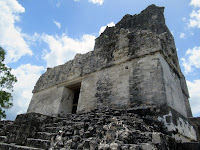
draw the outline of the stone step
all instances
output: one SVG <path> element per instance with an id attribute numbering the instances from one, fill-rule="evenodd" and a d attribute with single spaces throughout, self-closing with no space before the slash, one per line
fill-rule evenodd
<path id="1" fill-rule="evenodd" d="M 6 136 L 6 132 L 5 132 L 1 130 L 0 131 L 0 136 Z"/>
<path id="2" fill-rule="evenodd" d="M 40 148 L 36 148 L 25 146 L 15 145 L 13 142 L 12 144 L 2 143 L 0 141 L 0 150 L 45 150 Z"/>
<path id="3" fill-rule="evenodd" d="M 59 127 L 69 125 L 73 125 L 73 123 L 71 122 L 67 122 L 67 123 L 64 121 L 56 123 L 54 123 L 46 124 L 45 127 Z"/>
<path id="4" fill-rule="evenodd" d="M 76 127 L 74 126 L 81 128 L 79 127 L 84 127 L 84 124 L 86 123 L 82 122 L 77 122 L 65 121 L 61 124 L 62 123 L 58 124 L 48 124 L 44 127 L 46 128 L 43 128 L 42 132 L 57 133 L 60 129 L 68 127 L 71 128 L 72 127 Z"/>
<path id="5" fill-rule="evenodd" d="M 45 127 L 58 127 L 68 125 L 73 125 L 74 123 L 74 122 L 62 120 L 62 121 L 55 123 L 46 124 Z"/>
<path id="6" fill-rule="evenodd" d="M 80 121 L 73 120 L 73 121 L 64 120 L 55 124 L 51 124 L 49 125 L 60 126 L 72 125 L 79 124 L 84 124 L 84 122 Z"/>
<path id="7" fill-rule="evenodd" d="M 6 120 L 4 121 L 0 121 L 0 126 L 1 128 L 6 126 L 11 125 L 15 122 L 11 121 L 8 121 Z"/>
<path id="8" fill-rule="evenodd" d="M 156 146 L 152 144 L 148 143 L 142 143 L 140 144 L 139 144 L 135 147 L 142 150 L 156 150 Z"/>
<path id="9" fill-rule="evenodd" d="M 61 127 L 45 127 L 43 132 L 42 130 L 42 132 L 54 133 L 58 133 L 61 129 Z"/>
<path id="10" fill-rule="evenodd" d="M 51 137 L 56 135 L 56 133 L 42 132 L 37 132 L 36 136 L 34 136 L 38 138 L 37 139 L 47 140 L 51 140 Z"/>
<path id="11" fill-rule="evenodd" d="M 30 147 L 34 147 L 39 148 L 48 149 L 50 146 L 51 142 L 48 140 L 37 139 L 31 138 L 27 138 L 27 142 L 26 145 Z"/>
<path id="12" fill-rule="evenodd" d="M 163 142 L 168 140 L 171 139 L 172 141 L 173 138 L 169 136 L 162 133 L 157 132 L 153 132 L 148 135 L 151 135 L 152 139 L 152 143 L 157 144 L 163 143 Z"/>
<path id="13" fill-rule="evenodd" d="M 46 124 L 45 127 L 58 127 L 63 125 L 60 123 L 48 123 L 50 124 Z"/>
<path id="14" fill-rule="evenodd" d="M 6 138 L 6 136 L 0 136 L 0 142 L 5 142 Z"/>
<path id="15" fill-rule="evenodd" d="M 148 143 L 134 144 L 122 144 L 122 145 L 118 143 L 113 143 L 109 144 L 100 144 L 98 148 L 99 149 L 118 149 L 119 146 L 122 150 L 156 150 L 156 147 L 153 145 Z"/>
<path id="16" fill-rule="evenodd" d="M 63 118 L 60 117 L 57 119 L 58 121 L 69 120 L 69 118 Z M 71 120 L 71 117 L 70 118 Z"/>

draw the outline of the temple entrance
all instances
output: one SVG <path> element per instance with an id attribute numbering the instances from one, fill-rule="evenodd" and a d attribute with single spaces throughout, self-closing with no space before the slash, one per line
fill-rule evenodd
<path id="1" fill-rule="evenodd" d="M 69 86 L 67 87 L 72 90 L 74 93 L 73 99 L 72 110 L 72 114 L 76 114 L 77 113 L 77 109 L 79 97 L 80 93 L 81 83 L 77 83 Z"/>
<path id="2" fill-rule="evenodd" d="M 72 114 L 76 114 L 78 103 L 80 91 L 80 88 L 75 91 L 74 92 L 73 106 L 72 109 Z"/>

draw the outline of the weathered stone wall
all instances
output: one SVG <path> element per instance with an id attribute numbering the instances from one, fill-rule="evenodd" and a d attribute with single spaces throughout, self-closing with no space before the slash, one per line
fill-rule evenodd
<path id="1" fill-rule="evenodd" d="M 187 89 L 187 85 L 185 89 L 182 84 L 183 84 L 181 80 L 183 80 L 176 73 L 168 64 L 162 56 L 160 58 L 160 62 L 162 66 L 163 75 L 163 79 L 162 79 L 164 83 L 165 87 L 165 93 L 167 101 L 167 105 L 174 109 L 180 113 L 185 116 L 191 117 L 192 115 L 192 113 L 189 105 L 187 104 L 189 103 L 188 100 L 189 95 Z M 183 92 L 183 90 L 187 91 L 187 93 Z"/>
<path id="2" fill-rule="evenodd" d="M 58 116 L 59 115 L 64 116 L 67 114 L 72 112 L 72 106 L 74 95 L 74 91 L 68 88 L 64 87 L 54 87 L 56 86 L 52 87 L 36 93 L 33 95 L 32 100 L 29 106 L 28 111 L 29 112 L 35 112 L 40 113 L 46 115 L 54 116 Z"/>
<path id="3" fill-rule="evenodd" d="M 132 62 L 128 62 L 123 64 L 122 64 L 108 68 L 102 70 L 94 73 L 90 76 L 83 80 L 82 83 L 81 89 L 82 89 L 79 101 L 78 108 L 78 112 L 89 111 L 90 111 L 95 108 L 99 108 L 103 107 L 108 106 L 115 108 L 127 108 L 129 105 L 129 81 L 132 68 Z"/>
<path id="4" fill-rule="evenodd" d="M 65 116 L 65 115 L 70 113 L 72 112 L 72 108 L 74 95 L 74 91 L 68 88 L 64 87 L 63 92 L 61 98 L 61 100 L 59 104 L 58 113 L 56 114 L 59 114 L 61 116 Z"/>
<path id="5" fill-rule="evenodd" d="M 33 94 L 33 96 L 28 109 L 28 112 L 35 112 L 47 115 L 53 116 L 58 114 L 59 107 L 62 99 L 63 91 L 64 87 L 60 88 L 54 87 L 50 87 L 52 88 L 49 88 L 39 92 Z"/>
<path id="6" fill-rule="evenodd" d="M 158 53 L 154 53 L 156 54 L 146 56 L 137 60 L 134 64 L 133 62 L 133 68 L 132 75 L 130 79 L 130 90 L 129 88 L 130 94 L 130 101 L 131 107 L 139 106 L 140 105 L 145 104 L 150 105 L 148 104 L 164 105 L 167 103 L 166 100 L 166 96 L 163 79 L 163 73 L 162 66 L 160 63 L 160 54 Z"/>

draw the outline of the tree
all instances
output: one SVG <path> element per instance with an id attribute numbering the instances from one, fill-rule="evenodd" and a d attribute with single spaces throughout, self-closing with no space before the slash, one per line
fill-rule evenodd
<path id="1" fill-rule="evenodd" d="M 5 50 L 1 47 L 0 48 L 0 121 L 2 118 L 6 118 L 5 109 L 8 109 L 13 106 L 12 102 L 13 98 L 11 94 L 12 91 L 13 93 L 13 84 L 18 81 L 17 80 L 16 77 L 12 74 L 11 73 L 11 68 L 7 67 L 3 62 L 5 59 L 5 54 L 6 54 Z"/>

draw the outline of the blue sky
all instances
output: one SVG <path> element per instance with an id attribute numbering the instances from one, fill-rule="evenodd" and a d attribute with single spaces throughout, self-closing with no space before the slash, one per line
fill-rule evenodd
<path id="1" fill-rule="evenodd" d="M 128 0 L 41 0 L 0 0 L 0 44 L 7 52 L 6 59 L 6 63 L 9 67 L 13 68 L 12 72 L 17 76 L 18 81 L 15 85 L 13 95 L 14 101 L 13 99 L 14 106 L 7 111 L 7 119 L 15 119 L 16 115 L 21 113 L 25 113 L 26 111 L 32 96 L 32 90 L 40 75 L 45 72 L 47 67 L 51 67 L 62 64 L 74 57 L 76 53 L 84 53 L 93 50 L 94 42 L 95 38 L 104 30 L 106 26 L 114 26 L 126 14 L 134 15 L 139 13 L 149 5 L 154 4 L 165 7 L 165 16 L 167 25 L 174 36 L 179 58 L 180 65 L 187 81 L 190 94 L 190 102 L 194 116 L 200 116 L 200 41 L 200 0 Z"/>

